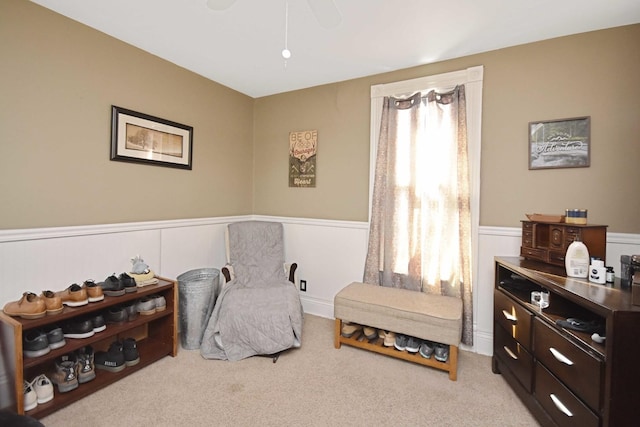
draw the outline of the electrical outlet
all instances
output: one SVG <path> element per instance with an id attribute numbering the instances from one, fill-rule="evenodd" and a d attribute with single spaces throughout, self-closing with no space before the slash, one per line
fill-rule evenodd
<path id="1" fill-rule="evenodd" d="M 299 283 L 300 291 L 306 292 L 307 288 L 307 281 L 305 280 L 300 280 L 300 285 Z"/>

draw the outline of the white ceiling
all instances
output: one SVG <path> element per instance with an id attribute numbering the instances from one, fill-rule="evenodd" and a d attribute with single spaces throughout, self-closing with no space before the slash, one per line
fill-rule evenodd
<path id="1" fill-rule="evenodd" d="M 391 71 L 550 38 L 640 22 L 640 0 L 333 0 L 342 21 L 333 28 L 321 25 L 306 0 L 236 0 L 224 11 L 215 11 L 207 7 L 207 0 L 31 0 L 34 2 L 252 97 L 258 97 Z M 280 54 L 285 44 L 285 6 L 288 2 L 288 47 L 293 56 L 286 62 Z"/>

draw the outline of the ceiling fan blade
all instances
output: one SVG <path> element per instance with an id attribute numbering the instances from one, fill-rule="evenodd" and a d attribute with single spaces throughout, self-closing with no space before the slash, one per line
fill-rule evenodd
<path id="1" fill-rule="evenodd" d="M 322 27 L 327 28 L 333 28 L 337 26 L 341 23 L 342 18 L 333 0 L 307 0 L 307 1 L 317 20 Z"/>
<path id="2" fill-rule="evenodd" d="M 207 0 L 207 7 L 213 10 L 220 11 L 224 10 L 230 7 L 237 0 Z"/>

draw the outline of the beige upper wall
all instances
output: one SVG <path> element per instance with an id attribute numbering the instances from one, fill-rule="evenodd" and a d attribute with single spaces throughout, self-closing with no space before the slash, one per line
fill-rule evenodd
<path id="1" fill-rule="evenodd" d="M 518 226 L 525 213 L 563 213 L 566 208 L 586 208 L 590 223 L 607 224 L 611 232 L 640 233 L 640 199 L 635 188 L 640 182 L 640 84 L 636 81 L 640 71 L 640 56 L 637 49 L 640 38 L 640 24 L 518 46 L 385 74 L 256 99 L 254 124 L 256 165 L 255 169 L 254 212 L 258 214 L 367 221 L 368 215 L 369 139 L 370 86 L 379 84 L 453 71 L 477 65 L 484 65 L 481 183 L 481 226 Z M 543 170 L 528 170 L 528 122 L 534 121 L 591 115 L 591 166 L 587 168 Z M 317 187 L 312 189 L 290 189 L 287 182 L 288 134 L 292 130 L 318 129 Z"/>
<path id="2" fill-rule="evenodd" d="M 3 59 L 0 80 L 0 193 L 3 203 L 0 228 L 9 229 L 251 214 L 367 221 L 368 207 L 370 86 L 481 65 L 485 67 L 482 157 L 481 225 L 517 227 L 526 212 L 560 213 L 569 207 L 589 208 L 589 222 L 608 224 L 613 232 L 640 233 L 640 203 L 634 187 L 640 182 L 640 120 L 640 87 L 634 79 L 640 74 L 639 25 L 572 36 L 254 100 L 25 0 L 0 1 L 0 54 Z M 109 161 L 111 104 L 194 126 L 193 171 Z M 527 165 L 527 122 L 584 115 L 592 116 L 592 147 L 590 168 L 528 171 Z M 309 129 L 319 130 L 318 179 L 315 189 L 288 188 L 288 132 Z"/>
<path id="3" fill-rule="evenodd" d="M 248 214 L 252 209 L 252 142 L 253 99 L 25 0 L 1 0 L 0 5 L 0 55 L 2 62 L 0 81 L 0 191 L 2 198 L 0 228 L 7 229 L 111 223 Z M 186 170 L 110 161 L 110 125 L 112 104 L 194 127 L 193 170 Z"/>

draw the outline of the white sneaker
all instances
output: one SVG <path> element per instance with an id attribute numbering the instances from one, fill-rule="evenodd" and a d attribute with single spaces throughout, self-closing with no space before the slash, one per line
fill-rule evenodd
<path id="1" fill-rule="evenodd" d="M 23 391 L 24 395 L 23 400 L 24 411 L 28 411 L 33 409 L 37 407 L 38 403 L 37 399 L 37 395 L 35 391 L 30 383 L 24 380 Z"/>
<path id="2" fill-rule="evenodd" d="M 158 312 L 162 311 L 166 309 L 166 300 L 164 296 L 160 295 L 154 295 L 150 296 L 152 297 L 155 303 L 156 312 Z"/>
<path id="3" fill-rule="evenodd" d="M 52 400 L 54 396 L 54 389 L 52 383 L 46 375 L 42 374 L 35 378 L 31 383 L 35 392 L 37 396 L 37 403 L 42 404 L 48 402 Z"/>

